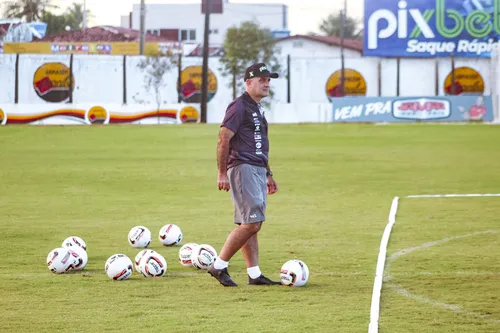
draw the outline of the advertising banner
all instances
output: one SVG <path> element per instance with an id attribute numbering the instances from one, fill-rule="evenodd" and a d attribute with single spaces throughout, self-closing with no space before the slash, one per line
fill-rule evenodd
<path id="1" fill-rule="evenodd" d="M 425 122 L 493 121 L 493 109 L 491 96 L 451 96 L 447 97 L 375 97 L 371 98 L 361 97 L 348 97 L 335 99 L 333 103 L 333 122 L 414 122 L 418 121 Z"/>
<path id="2" fill-rule="evenodd" d="M 0 104 L 0 125 L 17 125 L 21 124 L 38 125 L 97 125 L 120 124 L 173 124 L 196 123 L 200 122 L 200 116 L 197 105 L 177 104 L 165 105 L 160 109 L 145 105 L 106 105 L 102 106 L 98 105 L 67 104 L 61 105 L 39 104 L 12 104 L 4 105 Z"/>
<path id="3" fill-rule="evenodd" d="M 499 39 L 500 35 L 500 1 L 495 0 L 365 0 L 364 28 L 365 27 L 364 56 L 399 57 L 447 57 L 453 54 L 458 57 L 490 58 L 492 49 Z"/>
<path id="4" fill-rule="evenodd" d="M 139 43 L 131 42 L 112 42 L 108 43 L 104 42 L 89 43 L 85 42 L 63 43 L 34 42 L 32 43 L 3 43 L 0 49 L 0 53 L 11 54 L 88 54 L 111 55 L 139 55 Z M 165 53 L 169 52 L 178 53 L 182 52 L 182 43 L 178 42 L 171 42 L 167 43 L 145 43 L 145 54 Z"/>

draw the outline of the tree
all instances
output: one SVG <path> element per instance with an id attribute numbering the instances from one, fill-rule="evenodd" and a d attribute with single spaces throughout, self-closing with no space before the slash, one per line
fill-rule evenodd
<path id="1" fill-rule="evenodd" d="M 330 14 L 327 18 L 322 20 L 322 22 L 319 27 L 320 31 L 328 36 L 332 36 L 341 37 L 342 21 L 342 13 L 336 14 Z M 345 23 L 344 36 L 347 39 L 357 39 L 362 38 L 362 29 L 358 29 L 358 21 L 350 17 L 346 17 Z"/>
<path id="2" fill-rule="evenodd" d="M 248 21 L 241 23 L 240 27 L 232 27 L 227 30 L 224 41 L 224 54 L 219 61 L 223 64 L 221 70 L 223 76 L 232 76 L 232 83 L 230 87 L 233 91 L 233 99 L 236 98 L 238 91 L 242 90 L 244 73 L 247 67 L 254 63 L 264 62 L 272 72 L 280 72 L 280 66 L 277 57 L 277 52 L 271 32 L 267 29 L 260 28 L 259 25 L 253 22 Z M 272 98 L 272 91 L 269 92 Z"/>
<path id="3" fill-rule="evenodd" d="M 37 21 L 42 18 L 43 14 L 49 9 L 54 8 L 58 8 L 52 4 L 54 0 L 9 0 L 4 3 L 4 15 L 8 18 L 17 18 L 26 19 L 27 22 Z"/>
<path id="4" fill-rule="evenodd" d="M 159 111 L 161 104 L 167 102 L 162 100 L 161 90 L 166 86 L 164 79 L 165 75 L 175 66 L 177 65 L 177 57 L 171 50 L 166 53 L 159 52 L 155 54 L 148 55 L 139 61 L 138 65 L 136 66 L 144 72 L 144 86 L 149 93 L 152 90 L 155 96 L 157 111 Z M 135 100 L 138 102 L 144 103 L 144 101 Z"/>
<path id="5" fill-rule="evenodd" d="M 60 15 L 56 15 L 49 12 L 44 12 L 41 18 L 43 22 L 47 23 L 47 30 L 46 35 L 48 36 L 62 33 L 66 31 L 66 27 L 69 27 L 71 30 L 79 28 L 78 22 L 71 16 L 66 14 Z"/>
<path id="6" fill-rule="evenodd" d="M 67 10 L 66 15 L 72 17 L 72 18 L 77 24 L 79 28 L 83 28 L 84 14 L 83 5 L 79 3 L 73 3 Z M 86 15 L 87 19 L 92 16 L 91 12 L 88 10 L 86 10 Z"/>

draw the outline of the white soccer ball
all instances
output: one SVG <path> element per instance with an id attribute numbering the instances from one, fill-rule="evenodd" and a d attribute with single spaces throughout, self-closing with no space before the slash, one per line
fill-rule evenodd
<path id="1" fill-rule="evenodd" d="M 162 227 L 159 232 L 159 239 L 161 243 L 165 246 L 173 246 L 178 244 L 182 241 L 183 235 L 182 231 L 181 230 L 177 225 L 173 224 L 167 224 Z"/>
<path id="2" fill-rule="evenodd" d="M 182 246 L 179 250 L 179 258 L 181 265 L 188 267 L 193 266 L 191 258 L 192 253 L 194 248 L 198 246 L 198 244 L 194 243 L 187 243 Z"/>
<path id="3" fill-rule="evenodd" d="M 114 280 L 124 280 L 129 279 L 133 272 L 133 264 L 131 260 L 126 255 L 122 254 L 116 254 L 107 259 L 105 266 L 105 270 L 108 277 Z"/>
<path id="4" fill-rule="evenodd" d="M 130 231 L 128 235 L 128 241 L 130 245 L 136 248 L 147 248 L 151 242 L 151 233 L 149 229 L 143 226 L 134 226 Z"/>
<path id="5" fill-rule="evenodd" d="M 86 252 L 87 246 L 85 242 L 82 238 L 75 236 L 70 236 L 63 241 L 62 246 L 62 247 L 66 248 L 73 247 L 79 247 L 85 250 Z"/>
<path id="6" fill-rule="evenodd" d="M 86 266 L 88 262 L 88 256 L 86 251 L 82 248 L 78 246 L 75 246 L 67 248 L 74 258 L 74 262 L 71 268 L 71 269 L 76 270 L 83 270 Z"/>
<path id="7" fill-rule="evenodd" d="M 197 246 L 192 250 L 191 259 L 193 266 L 199 269 L 207 270 L 212 263 L 214 262 L 217 257 L 217 253 L 215 249 L 211 246 L 207 244 L 202 244 Z"/>
<path id="8" fill-rule="evenodd" d="M 285 263 L 281 268 L 280 273 L 280 278 L 283 285 L 294 287 L 299 287 L 303 286 L 308 282 L 309 276 L 309 269 L 307 265 L 303 261 L 294 259 L 295 260 L 290 260 Z"/>
<path id="9" fill-rule="evenodd" d="M 155 278 L 162 277 L 166 273 L 167 269 L 167 263 L 164 257 L 157 252 L 153 250 L 148 250 L 141 259 L 139 267 L 140 271 L 145 277 L 150 278 Z"/>
<path id="10" fill-rule="evenodd" d="M 149 250 L 146 249 L 139 252 L 136 256 L 134 261 L 134 265 L 137 272 L 142 274 L 142 272 L 140 266 L 141 260 L 143 257 Z"/>
<path id="11" fill-rule="evenodd" d="M 57 274 L 61 274 L 66 272 L 71 269 L 74 262 L 74 258 L 72 254 L 68 249 L 64 248 L 56 248 L 49 252 L 46 260 L 49 270 Z"/>

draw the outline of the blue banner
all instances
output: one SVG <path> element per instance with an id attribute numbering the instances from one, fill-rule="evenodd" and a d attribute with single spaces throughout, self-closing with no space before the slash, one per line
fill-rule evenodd
<path id="1" fill-rule="evenodd" d="M 492 46 L 500 39 L 500 0 L 365 0 L 364 25 L 365 30 L 364 43 L 364 56 L 399 57 L 447 57 L 451 54 L 460 57 L 491 57 Z"/>
<path id="2" fill-rule="evenodd" d="M 334 99 L 333 104 L 333 122 L 414 122 L 418 121 L 425 122 L 491 121 L 493 121 L 493 109 L 491 96 L 449 96 L 445 97 L 347 97 Z"/>

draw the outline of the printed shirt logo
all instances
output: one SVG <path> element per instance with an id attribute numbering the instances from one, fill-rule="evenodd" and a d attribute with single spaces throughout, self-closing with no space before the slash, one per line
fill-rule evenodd
<path id="1" fill-rule="evenodd" d="M 254 132 L 254 139 L 255 143 L 256 151 L 255 150 L 256 155 L 262 155 L 263 153 L 261 147 L 262 149 L 262 137 L 260 129 L 261 125 L 258 113 L 256 112 L 252 113 L 253 118 L 253 122 L 255 127 Z M 263 112 L 263 108 L 261 104 L 258 104 L 259 109 L 262 114 Z"/>

